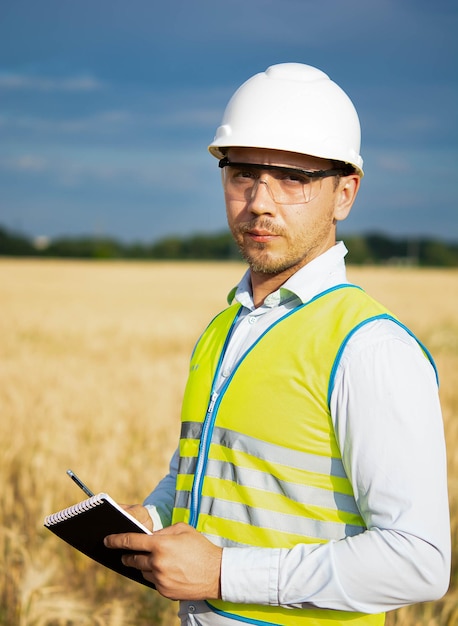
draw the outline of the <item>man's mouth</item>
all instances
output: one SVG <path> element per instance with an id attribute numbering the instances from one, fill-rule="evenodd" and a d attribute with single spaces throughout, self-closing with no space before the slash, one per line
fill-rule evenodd
<path id="1" fill-rule="evenodd" d="M 279 236 L 275 233 L 261 229 L 250 229 L 244 232 L 254 241 L 259 242 L 267 242 L 273 240 Z"/>
<path id="2" fill-rule="evenodd" d="M 268 242 L 273 240 L 282 235 L 279 228 L 275 228 L 274 225 L 265 223 L 264 224 L 251 222 L 240 225 L 239 230 L 242 234 L 248 236 L 252 240 L 258 242 Z"/>

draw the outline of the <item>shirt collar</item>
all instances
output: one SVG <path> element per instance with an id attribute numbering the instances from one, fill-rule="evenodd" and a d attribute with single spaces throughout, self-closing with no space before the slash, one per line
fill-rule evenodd
<path id="1" fill-rule="evenodd" d="M 343 241 L 338 243 L 303 267 L 290 277 L 281 287 L 266 298 L 264 305 L 270 307 L 276 306 L 296 297 L 301 303 L 305 303 L 326 289 L 341 283 L 347 283 L 344 258 L 347 253 L 347 249 Z M 252 297 L 250 270 L 247 270 L 238 285 L 231 290 L 228 295 L 228 301 L 230 305 L 235 301 L 252 310 L 255 308 Z"/>

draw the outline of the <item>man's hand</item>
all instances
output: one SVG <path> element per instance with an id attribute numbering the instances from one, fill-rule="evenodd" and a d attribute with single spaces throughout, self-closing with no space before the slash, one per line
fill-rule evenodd
<path id="1" fill-rule="evenodd" d="M 153 531 L 153 523 L 151 517 L 148 512 L 146 508 L 140 504 L 130 505 L 121 504 L 120 506 L 150 531 Z"/>
<path id="2" fill-rule="evenodd" d="M 138 533 L 130 533 L 111 535 L 105 538 L 106 547 L 133 551 L 135 554 L 123 555 L 122 560 L 125 565 L 141 570 L 145 579 L 154 583 L 158 591 L 164 596 L 173 600 L 200 600 L 220 598 L 220 575 L 222 555 L 222 549 L 213 544 L 192 527 L 184 523 L 179 523 L 155 532 L 151 536 Z"/>

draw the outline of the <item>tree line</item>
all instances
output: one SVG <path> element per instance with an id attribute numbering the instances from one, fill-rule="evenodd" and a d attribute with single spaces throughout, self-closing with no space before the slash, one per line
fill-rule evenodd
<path id="1" fill-rule="evenodd" d="M 98 259 L 211 260 L 240 260 L 240 255 L 230 233 L 226 231 L 214 234 L 196 234 L 185 237 L 167 237 L 151 243 L 123 243 L 113 238 L 96 236 L 61 237 L 51 240 L 41 238 L 33 239 L 22 234 L 0 227 L 0 256 L 8 256 L 52 258 Z M 348 235 L 343 238 L 349 250 L 347 259 L 349 264 L 389 264 L 444 267 L 458 267 L 458 243 L 449 243 L 433 238 L 396 238 L 380 233 L 371 233 L 364 235 Z"/>

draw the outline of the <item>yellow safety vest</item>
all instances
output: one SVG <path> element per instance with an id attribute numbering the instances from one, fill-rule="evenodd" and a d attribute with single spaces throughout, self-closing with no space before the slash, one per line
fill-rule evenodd
<path id="1" fill-rule="evenodd" d="M 374 319 L 387 318 L 399 323 L 388 311 L 359 288 L 348 285 L 339 285 L 291 311 L 270 327 L 242 358 L 218 396 L 211 391 L 224 355 L 226 345 L 240 308 L 237 304 L 229 307 L 212 321 L 198 342 L 191 358 L 189 377 L 183 401 L 179 464 L 173 522 L 186 521 L 219 546 L 291 548 L 300 543 L 322 543 L 362 533 L 367 528 L 358 510 L 351 485 L 346 475 L 333 427 L 329 406 L 335 372 L 345 344 L 357 328 Z M 384 624 L 384 614 L 372 615 L 350 612 L 315 609 L 290 609 L 285 607 L 239 604 L 212 600 L 207 603 L 216 612 L 248 624 L 290 626 L 334 626 L 338 624 L 378 626 Z"/>

